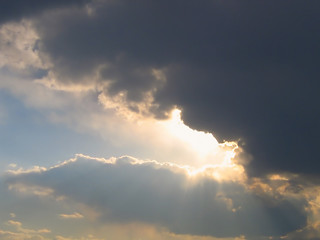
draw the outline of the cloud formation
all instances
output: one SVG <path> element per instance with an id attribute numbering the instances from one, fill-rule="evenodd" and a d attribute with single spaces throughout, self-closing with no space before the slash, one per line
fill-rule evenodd
<path id="1" fill-rule="evenodd" d="M 54 9 L 73 6 L 76 5 L 80 5 L 90 1 L 82 0 L 69 0 L 65 1 L 61 0 L 53 1 L 47 0 L 41 1 L 43 0 L 30 0 L 26 1 L 20 0 L 13 0 L 11 1 L 1 1 L 0 20 L 0 24 L 10 21 L 18 21 L 26 17 L 33 17 L 33 16 L 41 13 L 46 10 L 50 9 Z"/>
<path id="2" fill-rule="evenodd" d="M 98 221 L 104 223 L 128 223 L 141 222 L 163 227 L 176 234 L 186 234 L 219 237 L 236 237 L 242 235 L 251 238 L 266 236 L 281 236 L 307 226 L 307 214 L 304 209 L 307 203 L 305 199 L 301 199 L 286 185 L 287 181 L 277 180 L 262 184 L 256 181 L 250 185 L 240 182 L 228 181 L 218 182 L 212 175 L 200 173 L 196 176 L 189 176 L 186 170 L 175 165 L 162 164 L 155 162 L 146 162 L 128 157 L 108 160 L 91 158 L 79 154 L 78 157 L 46 170 L 13 173 L 7 176 L 7 183 L 11 188 L 21 192 L 21 189 L 28 189 L 38 194 L 40 189 L 57 198 L 65 198 L 84 205 L 90 208 L 98 214 Z M 281 194 L 280 187 L 273 194 L 263 189 L 271 186 L 273 184 L 283 185 Z"/>
<path id="3" fill-rule="evenodd" d="M 5 224 L 14 229 L 11 231 L 5 231 L 0 229 L 0 235 L 1 239 L 6 240 L 16 240 L 20 239 L 27 240 L 44 240 L 49 239 L 46 235 L 52 232 L 48 229 L 42 229 L 36 230 L 32 229 L 24 228 L 22 222 L 10 220 Z"/>
<path id="4" fill-rule="evenodd" d="M 244 148 L 255 158 L 250 164 L 250 174 L 256 175 L 271 172 L 290 171 L 300 173 L 317 174 L 318 162 L 317 152 L 319 129 L 318 124 L 320 115 L 318 106 L 319 96 L 317 92 L 319 75 L 316 63 L 319 59 L 319 32 L 317 28 L 319 3 L 313 0 L 303 4 L 299 1 L 282 1 L 272 5 L 268 0 L 257 3 L 249 1 L 203 1 L 196 3 L 192 1 L 122 1 L 74 1 L 49 3 L 36 1 L 34 9 L 23 8 L 24 2 L 19 0 L 14 4 L 8 3 L 8 9 L 12 9 L 11 19 L 3 15 L 2 21 L 19 20 L 19 16 L 30 17 L 39 38 L 35 47 L 41 56 L 48 61 L 48 76 L 42 80 L 52 87 L 66 88 L 74 85 L 95 88 L 100 93 L 106 107 L 124 108 L 129 111 L 144 115 L 154 114 L 158 118 L 167 117 L 170 110 L 175 106 L 179 106 L 183 111 L 183 118 L 187 124 L 195 128 L 213 132 L 218 139 L 234 140 L 241 139 L 245 143 Z M 40 9 L 47 9 L 45 14 L 40 14 Z"/>
<path id="5" fill-rule="evenodd" d="M 117 235 L 113 239 L 124 239 L 124 235 L 141 236 L 133 229 L 140 228 L 151 239 L 259 239 L 275 238 L 298 239 L 319 239 L 319 170 L 318 151 L 320 128 L 319 93 L 319 33 L 318 28 L 320 3 L 315 1 L 284 0 L 275 4 L 263 0 L 258 2 L 206 0 L 200 1 L 113 0 L 27 1 L 14 0 L 4 2 L 0 12 L 0 90 L 5 101 L 0 104 L 0 125 L 18 146 L 25 141 L 24 149 L 36 144 L 31 136 L 22 136 L 32 130 L 21 132 L 17 125 L 28 128 L 27 120 L 21 112 L 14 115 L 20 119 L 11 124 L 13 109 L 5 104 L 9 102 L 8 93 L 23 103 L 26 111 L 35 110 L 55 125 L 63 124 L 82 133 L 101 136 L 110 156 L 131 154 L 143 159 L 156 159 L 157 161 L 141 161 L 128 156 L 106 160 L 79 155 L 74 159 L 50 168 L 36 167 L 25 170 L 12 164 L 6 179 L 9 192 L 0 186 L 3 198 L 0 210 L 10 216 L 14 208 L 9 211 L 6 207 L 17 193 L 17 217 L 6 222 L 0 233 L 3 238 L 43 239 L 44 235 L 58 239 L 78 239 L 87 235 L 71 235 L 72 227 L 85 226 L 91 221 Z M 46 205 L 54 198 L 57 210 L 50 221 L 68 222 L 69 231 L 40 232 L 22 227 L 19 214 L 36 198 L 45 200 Z M 50 141 L 35 147 L 47 146 L 51 151 L 63 151 L 58 143 L 49 146 Z M 43 166 L 54 165 L 49 159 L 49 151 L 43 158 Z M 72 208 L 61 208 L 60 203 L 75 202 Z M 2 149 L 10 145 L 4 133 Z M 102 234 L 88 235 L 86 239 L 98 239 Z M 10 146 L 23 159 L 29 158 Z M 19 205 L 20 196 L 30 197 Z M 89 148 L 96 144 L 86 138 Z M 44 206 L 39 214 L 44 216 L 47 210 Z M 41 134 L 48 141 L 49 131 Z M 183 120 L 177 114 L 180 108 Z M 30 150 L 34 159 L 36 154 Z M 71 141 L 70 146 L 78 143 Z"/>
<path id="6" fill-rule="evenodd" d="M 59 216 L 64 219 L 79 219 L 83 218 L 83 215 L 77 212 L 76 212 L 72 214 L 60 214 Z"/>

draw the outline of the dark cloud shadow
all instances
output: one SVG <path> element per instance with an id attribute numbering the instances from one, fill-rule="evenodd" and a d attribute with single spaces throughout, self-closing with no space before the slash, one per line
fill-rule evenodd
<path id="1" fill-rule="evenodd" d="M 79 6 L 90 1 L 91 0 L 57 0 L 53 1 L 47 0 L 9 0 L 11 1 L 4 0 L 0 0 L 0 24 L 10 21 L 19 21 L 24 18 L 30 17 L 34 17 L 34 15 L 38 14 L 45 10 L 56 8 L 60 8 L 73 6 L 77 5 Z"/>

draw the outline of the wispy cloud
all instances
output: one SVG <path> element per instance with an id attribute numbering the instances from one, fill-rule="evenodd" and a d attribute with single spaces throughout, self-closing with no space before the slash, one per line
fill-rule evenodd
<path id="1" fill-rule="evenodd" d="M 65 219 L 80 219 L 84 217 L 83 215 L 77 212 L 76 212 L 72 214 L 59 214 L 60 218 Z"/>

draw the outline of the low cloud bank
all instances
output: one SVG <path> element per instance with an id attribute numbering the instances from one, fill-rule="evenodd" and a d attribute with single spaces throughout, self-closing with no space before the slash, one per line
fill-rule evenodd
<path id="1" fill-rule="evenodd" d="M 190 176 L 187 170 L 176 165 L 159 163 L 152 161 L 142 161 L 129 157 L 123 157 L 106 160 L 77 155 L 77 157 L 51 168 L 31 171 L 17 170 L 7 174 L 6 182 L 10 189 L 22 192 L 33 192 L 40 196 L 50 195 L 60 199 L 66 198 L 75 202 L 83 204 L 98 213 L 98 221 L 102 223 L 122 223 L 139 222 L 157 225 L 177 234 L 208 235 L 218 237 L 233 237 L 244 235 L 249 237 L 274 236 L 282 236 L 300 229 L 307 225 L 307 213 L 305 209 L 308 203 L 306 199 L 301 197 L 300 190 L 291 186 L 288 179 L 274 176 L 267 181 L 259 179 L 252 179 L 245 182 L 225 181 L 219 182 L 208 174 L 200 173 Z M 204 171 L 210 172 L 210 168 Z"/>

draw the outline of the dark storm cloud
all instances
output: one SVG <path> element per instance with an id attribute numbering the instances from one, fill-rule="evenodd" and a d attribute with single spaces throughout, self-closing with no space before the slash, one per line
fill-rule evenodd
<path id="1" fill-rule="evenodd" d="M 254 159 L 249 166 L 252 174 L 264 173 L 275 171 L 290 171 L 300 173 L 317 174 L 319 167 L 318 151 L 320 128 L 319 64 L 320 60 L 319 1 L 225 1 L 119 1 L 100 1 L 90 14 L 83 10 L 74 10 L 52 13 L 41 17 L 36 24 L 41 40 L 39 48 L 48 54 L 54 64 L 53 69 L 61 81 L 70 83 L 84 81 L 82 76 L 90 74 L 99 66 L 104 66 L 100 72 L 101 80 L 112 83 L 106 94 L 115 94 L 121 91 L 128 91 L 128 101 L 141 101 L 145 93 L 155 88 L 155 102 L 160 107 L 155 112 L 158 117 L 176 105 L 183 109 L 183 120 L 192 127 L 212 132 L 218 139 L 233 140 L 242 139 L 248 153 L 252 154 Z M 164 88 L 160 88 L 155 77 L 150 73 L 153 68 L 165 71 L 167 81 Z"/>
<path id="2" fill-rule="evenodd" d="M 9 21 L 16 21 L 20 20 L 25 17 L 31 17 L 35 14 L 41 13 L 42 11 L 47 9 L 58 8 L 75 5 L 80 5 L 84 3 L 89 2 L 89 0 L 56 0 L 52 1 L 48 0 L 0 0 L 0 24 Z"/>
<path id="3" fill-rule="evenodd" d="M 201 55 L 189 64 L 183 64 L 168 73 L 168 86 L 159 96 L 159 101 L 164 101 L 174 102 L 184 108 L 183 117 L 186 123 L 194 127 L 211 131 L 220 139 L 231 139 L 242 138 L 246 144 L 245 149 L 255 157 L 250 166 L 255 172 L 276 171 L 288 171 L 318 174 L 319 162 L 318 151 L 320 128 L 320 114 L 318 89 L 320 88 L 318 67 L 320 52 L 318 24 L 320 4 L 313 1 L 303 5 L 300 1 L 283 1 L 279 3 L 260 1 L 255 4 L 241 4 L 235 7 L 232 13 L 230 8 L 218 17 L 218 24 L 210 27 L 207 23 L 210 33 L 208 37 L 201 40 L 212 42 L 200 48 Z M 168 96 L 167 91 L 173 93 Z"/>
<path id="4" fill-rule="evenodd" d="M 174 167 L 169 167 L 153 162 L 141 162 L 137 164 L 135 160 L 128 157 L 119 158 L 115 163 L 103 162 L 83 157 L 77 159 L 45 171 L 23 173 L 7 176 L 7 184 L 11 186 L 24 186 L 48 188 L 53 190 L 52 194 L 58 197 L 63 196 L 88 206 L 101 214 L 99 221 L 123 223 L 134 222 L 143 222 L 164 227 L 175 233 L 199 235 L 209 235 L 219 237 L 234 237 L 242 234 L 251 237 L 282 235 L 301 228 L 306 224 L 305 201 L 296 199 L 292 197 L 259 194 L 247 189 L 245 185 L 233 182 L 218 183 L 213 179 L 207 177 L 189 178 L 184 170 Z"/>

